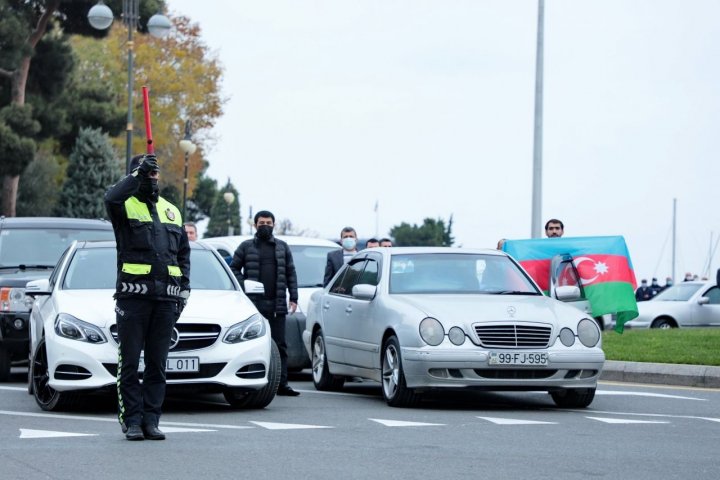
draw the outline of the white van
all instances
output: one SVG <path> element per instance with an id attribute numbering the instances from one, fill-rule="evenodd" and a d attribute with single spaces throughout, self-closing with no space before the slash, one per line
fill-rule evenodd
<path id="1" fill-rule="evenodd" d="M 276 235 L 276 238 L 285 241 L 289 246 L 292 253 L 297 275 L 299 300 L 297 311 L 286 318 L 286 336 L 288 356 L 288 370 L 297 371 L 311 366 L 310 360 L 302 342 L 302 333 L 305 328 L 306 313 L 310 296 L 316 291 L 322 289 L 328 252 L 341 248 L 338 244 L 328 240 L 308 237 Z M 234 252 L 243 241 L 254 238 L 248 235 L 232 236 L 206 238 L 199 241 L 214 248 L 230 264 Z"/>

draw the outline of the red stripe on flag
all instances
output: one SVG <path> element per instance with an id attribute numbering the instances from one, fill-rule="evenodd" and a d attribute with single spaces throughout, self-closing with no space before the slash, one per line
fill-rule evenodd
<path id="1" fill-rule="evenodd" d="M 582 280 L 583 286 L 589 286 L 607 282 L 625 282 L 631 284 L 634 290 L 637 286 L 634 271 L 630 268 L 627 257 L 616 255 L 591 254 L 587 255 L 581 255 L 574 258 L 574 263 Z M 542 260 L 526 260 L 518 262 L 535 281 L 543 291 L 547 291 L 549 287 L 550 271 L 550 259 Z"/>
<path id="2" fill-rule="evenodd" d="M 520 264 L 535 281 L 537 283 L 541 290 L 546 291 L 549 289 L 550 259 L 546 259 L 542 260 L 531 260 L 519 261 Z"/>
<path id="3" fill-rule="evenodd" d="M 579 256 L 574 258 L 574 262 L 584 286 L 596 285 L 605 282 L 625 282 L 631 284 L 634 290 L 636 287 L 636 282 L 634 272 L 629 265 L 627 257 L 618 255 L 591 254 Z"/>

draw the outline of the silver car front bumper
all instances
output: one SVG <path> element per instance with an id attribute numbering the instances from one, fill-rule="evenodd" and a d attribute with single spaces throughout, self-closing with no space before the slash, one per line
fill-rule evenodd
<path id="1" fill-rule="evenodd" d="M 605 360 L 605 356 L 601 349 L 558 351 L 548 351 L 548 364 L 543 366 L 522 366 L 490 365 L 488 350 L 469 351 L 465 349 L 460 350 L 417 348 L 402 348 L 402 361 L 407 387 L 417 389 L 441 389 L 544 390 L 556 388 L 595 388 Z"/>

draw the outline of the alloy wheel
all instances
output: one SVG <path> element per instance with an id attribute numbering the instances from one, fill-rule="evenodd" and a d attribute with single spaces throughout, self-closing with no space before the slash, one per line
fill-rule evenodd
<path id="1" fill-rule="evenodd" d="M 387 398 L 393 398 L 396 394 L 399 382 L 399 377 L 400 373 L 399 369 L 398 352 L 394 344 L 388 344 L 386 347 L 385 354 L 383 359 L 382 374 L 382 381 L 383 389 Z"/>

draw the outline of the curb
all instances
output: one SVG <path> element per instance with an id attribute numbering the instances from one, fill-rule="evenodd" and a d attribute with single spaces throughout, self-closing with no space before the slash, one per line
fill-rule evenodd
<path id="1" fill-rule="evenodd" d="M 637 383 L 673 385 L 680 386 L 711 388 L 720 388 L 720 367 L 714 366 L 674 364 L 665 364 L 638 362 L 627 362 L 606 360 L 600 378 L 602 380 Z"/>

